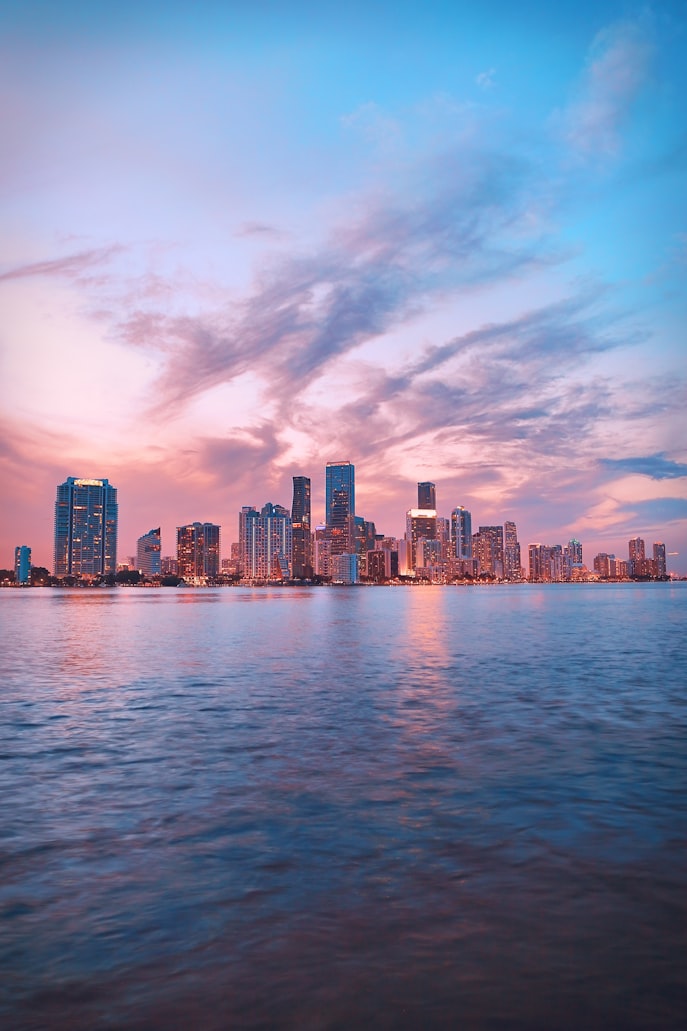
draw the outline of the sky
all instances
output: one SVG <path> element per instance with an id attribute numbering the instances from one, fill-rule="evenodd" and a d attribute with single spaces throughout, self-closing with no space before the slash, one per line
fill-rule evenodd
<path id="1" fill-rule="evenodd" d="M 221 523 L 223 555 L 237 537 L 239 508 L 271 502 L 291 506 L 293 475 L 312 477 L 314 522 L 324 519 L 324 463 L 349 459 L 356 466 L 356 510 L 386 535 L 402 536 L 419 481 L 435 481 L 440 516 L 461 504 L 472 511 L 473 527 L 515 520 L 521 545 L 581 540 L 587 565 L 600 550 L 625 557 L 630 537 L 666 542 L 669 569 L 687 575 L 687 61 L 687 3 L 503 2 L 231 3 L 92 3 L 0 0 L 0 491 L 0 566 L 12 566 L 15 545 L 31 545 L 33 562 L 51 568 L 55 488 L 68 477 L 107 477 L 119 490 L 119 561 L 135 552 L 136 537 L 161 524 L 164 554 L 175 554 L 175 526 L 196 520 Z"/>

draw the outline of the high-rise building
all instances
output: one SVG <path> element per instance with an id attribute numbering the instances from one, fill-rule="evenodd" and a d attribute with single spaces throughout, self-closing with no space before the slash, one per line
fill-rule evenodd
<path id="1" fill-rule="evenodd" d="M 290 514 L 286 508 L 268 502 L 259 513 L 255 509 L 246 510 L 245 527 L 246 544 L 243 577 L 250 579 L 273 580 L 290 579 L 292 564 L 292 523 Z"/>
<path id="2" fill-rule="evenodd" d="M 473 553 L 478 562 L 478 572 L 501 580 L 504 575 L 504 526 L 480 526 L 477 534 L 473 535 Z"/>
<path id="3" fill-rule="evenodd" d="M 471 560 L 473 557 L 472 542 L 471 513 L 462 506 L 458 506 L 451 512 L 451 540 L 455 557 L 460 560 Z"/>
<path id="4" fill-rule="evenodd" d="M 516 523 L 507 520 L 504 524 L 504 537 L 505 535 L 503 562 L 504 564 L 504 579 L 511 581 L 518 581 L 522 579 L 521 558 L 521 551 L 517 536 Z"/>
<path id="5" fill-rule="evenodd" d="M 331 577 L 331 561 L 332 557 L 331 544 L 331 537 L 327 528 L 325 525 L 319 525 L 315 528 L 314 539 L 314 565 L 317 575 L 326 578 Z"/>
<path id="6" fill-rule="evenodd" d="M 30 578 L 31 564 L 31 547 L 24 545 L 15 547 L 15 563 L 14 567 L 15 577 L 15 583 L 24 584 L 28 584 Z"/>
<path id="7" fill-rule="evenodd" d="M 304 476 L 293 476 L 293 498 L 291 515 L 292 527 L 292 577 L 299 579 L 312 577 L 313 573 L 312 539 L 311 524 L 311 479 Z"/>
<path id="8" fill-rule="evenodd" d="M 353 464 L 347 462 L 327 462 L 326 467 L 326 526 L 331 539 L 331 555 L 353 553 L 355 549 L 355 526 L 354 522 L 355 512 L 355 470 Z"/>
<path id="9" fill-rule="evenodd" d="M 666 554 L 665 545 L 661 542 L 655 542 L 653 545 L 653 558 L 656 569 L 655 575 L 660 578 L 665 578 L 667 575 Z"/>
<path id="10" fill-rule="evenodd" d="M 629 575 L 632 577 L 644 577 L 652 574 L 651 562 L 647 562 L 645 551 L 645 542 L 640 536 L 632 539 L 628 542 L 629 556 Z"/>
<path id="11" fill-rule="evenodd" d="M 421 482 L 417 484 L 418 494 L 418 509 L 432 510 L 436 510 L 436 485 L 432 482 Z"/>
<path id="12" fill-rule="evenodd" d="M 220 526 L 207 522 L 196 522 L 177 527 L 177 575 L 189 581 L 203 580 L 218 576 L 220 569 Z"/>
<path id="13" fill-rule="evenodd" d="M 437 522 L 436 509 L 410 509 L 406 514 L 406 531 L 407 553 L 406 559 L 409 570 L 415 571 L 418 564 L 418 543 L 421 539 L 433 541 L 437 539 Z"/>
<path id="14" fill-rule="evenodd" d="M 62 484 L 58 485 L 55 508 L 54 549 L 54 571 L 56 576 L 70 575 L 87 578 L 116 573 L 117 529 L 118 513 L 117 492 L 107 479 L 83 479 L 70 477 Z"/>
<path id="15" fill-rule="evenodd" d="M 144 576 L 155 576 L 161 574 L 161 527 L 150 530 L 139 538 L 137 542 L 136 568 Z"/>

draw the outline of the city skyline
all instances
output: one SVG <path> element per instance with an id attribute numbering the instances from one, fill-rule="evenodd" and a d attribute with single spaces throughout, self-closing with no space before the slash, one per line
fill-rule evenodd
<path id="1" fill-rule="evenodd" d="M 586 554 L 625 554 L 627 540 L 667 541 L 669 569 L 687 575 L 687 436 L 684 338 L 687 258 L 685 117 L 687 16 L 682 4 L 495 4 L 487 17 L 468 4 L 428 3 L 420 13 L 382 3 L 373 10 L 303 4 L 254 13 L 247 5 L 120 5 L 112 11 L 35 1 L 0 12 L 0 75 L 8 101 L 0 247 L 1 346 L 3 363 L 1 565 L 11 567 L 16 546 L 31 547 L 33 564 L 53 568 L 53 490 L 72 473 L 107 477 L 120 490 L 119 554 L 135 554 L 137 539 L 156 526 L 168 553 L 177 527 L 200 519 L 226 527 L 233 542 L 242 506 L 291 505 L 293 475 L 310 478 L 311 528 L 326 520 L 325 463 L 349 455 L 356 468 L 354 509 L 390 536 L 402 537 L 418 484 L 438 485 L 438 511 L 445 516 L 464 505 L 475 528 L 516 523 L 521 546 L 581 539 Z"/>

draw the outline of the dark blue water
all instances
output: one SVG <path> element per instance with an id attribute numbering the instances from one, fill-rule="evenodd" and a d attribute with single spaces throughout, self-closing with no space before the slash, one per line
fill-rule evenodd
<path id="1" fill-rule="evenodd" d="M 0 591 L 0 1026 L 14 1029 L 321 1028 L 679 1028 L 687 1012 L 687 584 L 430 588 Z"/>

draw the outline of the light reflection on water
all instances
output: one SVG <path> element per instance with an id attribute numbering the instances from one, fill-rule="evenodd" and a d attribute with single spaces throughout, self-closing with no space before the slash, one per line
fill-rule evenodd
<path id="1" fill-rule="evenodd" d="M 685 1006 L 685 715 L 687 590 L 681 585 L 397 589 L 0 591 L 3 634 L 0 742 L 0 935 L 1 1003 L 12 1028 L 324 1027 L 679 1027 Z"/>

